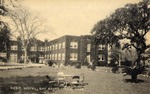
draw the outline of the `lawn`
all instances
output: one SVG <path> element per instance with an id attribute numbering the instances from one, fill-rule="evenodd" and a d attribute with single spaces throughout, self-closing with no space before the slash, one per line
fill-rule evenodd
<path id="1" fill-rule="evenodd" d="M 150 94 L 150 78 L 142 77 L 137 77 L 142 80 L 144 82 L 136 83 L 125 82 L 125 79 L 130 79 L 130 77 L 128 76 L 124 76 L 121 74 L 114 74 L 109 72 L 101 71 L 101 70 L 106 68 L 102 67 L 98 67 L 97 70 L 98 71 L 93 71 L 85 67 L 80 69 L 76 69 L 71 67 L 59 68 L 50 67 L 46 66 L 42 66 L 44 67 L 30 68 L 16 69 L 10 70 L 6 70 L 0 71 L 0 85 L 1 89 L 0 94 L 8 94 L 3 92 L 6 91 L 10 91 L 11 93 L 9 94 L 21 94 L 19 93 L 26 94 Z M 63 72 L 66 74 L 79 74 L 83 73 L 85 76 L 85 83 L 87 83 L 84 87 L 83 89 L 74 89 L 76 90 L 69 88 L 57 89 L 54 91 L 48 90 L 44 90 L 40 92 L 35 90 L 36 87 L 39 87 L 43 85 L 44 84 L 40 83 L 46 80 L 46 75 L 48 75 L 52 77 L 55 77 L 58 72 Z M 12 88 L 16 91 L 11 91 L 10 86 L 12 86 Z M 28 89 L 24 90 L 21 89 L 23 88 L 27 88 L 28 86 Z M 16 86 L 18 87 L 13 87 Z"/>

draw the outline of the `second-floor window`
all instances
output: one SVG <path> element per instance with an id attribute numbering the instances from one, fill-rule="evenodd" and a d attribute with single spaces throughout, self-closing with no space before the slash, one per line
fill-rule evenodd
<path id="1" fill-rule="evenodd" d="M 105 49 L 105 45 L 100 44 L 99 46 L 98 44 L 98 50 L 104 50 Z"/>
<path id="2" fill-rule="evenodd" d="M 91 44 L 87 44 L 87 52 L 90 52 L 91 50 Z"/>
<path id="3" fill-rule="evenodd" d="M 61 43 L 59 43 L 58 48 L 59 49 L 61 49 Z"/>
<path id="4" fill-rule="evenodd" d="M 44 47 L 39 47 L 39 51 L 44 51 Z"/>
<path id="5" fill-rule="evenodd" d="M 52 45 L 52 50 L 55 50 L 55 45 Z"/>
<path id="6" fill-rule="evenodd" d="M 49 46 L 49 51 L 51 51 L 51 46 Z"/>
<path id="7" fill-rule="evenodd" d="M 55 50 L 57 50 L 57 46 L 58 47 L 56 43 L 55 45 Z"/>
<path id="8" fill-rule="evenodd" d="M 78 42 L 70 42 L 70 48 L 77 49 L 78 47 Z"/>
<path id="9" fill-rule="evenodd" d="M 12 45 L 11 48 L 11 50 L 18 50 L 18 49 L 17 45 Z"/>
<path id="10" fill-rule="evenodd" d="M 62 48 L 65 48 L 65 42 L 62 43 Z"/>
<path id="11" fill-rule="evenodd" d="M 31 47 L 30 50 L 32 51 L 36 51 L 36 47 Z"/>

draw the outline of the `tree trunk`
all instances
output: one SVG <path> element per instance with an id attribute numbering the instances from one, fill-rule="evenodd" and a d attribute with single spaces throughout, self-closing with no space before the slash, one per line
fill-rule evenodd
<path id="1" fill-rule="evenodd" d="M 28 49 L 24 48 L 24 57 L 25 55 L 24 59 L 24 63 L 27 63 L 27 58 L 28 60 L 27 54 L 27 50 Z"/>
<path id="2" fill-rule="evenodd" d="M 131 74 L 131 80 L 134 82 L 138 81 L 137 80 L 137 75 L 133 74 L 132 76 Z"/>
<path id="3" fill-rule="evenodd" d="M 137 53 L 138 57 L 135 61 L 133 65 L 137 65 L 135 66 L 140 65 L 141 57 L 141 53 L 142 55 L 141 51 L 137 50 Z"/>

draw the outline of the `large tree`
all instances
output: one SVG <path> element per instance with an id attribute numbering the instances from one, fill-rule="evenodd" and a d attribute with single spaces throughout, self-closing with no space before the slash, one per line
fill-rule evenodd
<path id="1" fill-rule="evenodd" d="M 32 13 L 25 8 L 26 7 L 20 6 L 13 9 L 14 10 L 9 10 L 9 16 L 11 19 L 10 28 L 11 26 L 11 32 L 14 37 L 18 38 L 19 35 L 19 40 L 17 40 L 21 43 L 24 53 L 24 62 L 27 62 L 28 56 L 27 50 L 29 46 L 32 39 L 36 39 L 34 38 L 41 33 L 47 32 L 46 31 L 44 25 L 46 24 L 42 23 L 41 24 L 40 18 L 39 20 L 38 16 L 34 16 L 33 13 Z"/>
<path id="2" fill-rule="evenodd" d="M 0 0 L 0 52 L 8 52 L 9 46 L 10 34 L 10 30 L 7 23 L 4 21 L 3 21 L 2 17 L 5 16 L 6 16 L 7 12 L 8 12 L 6 6 L 5 8 L 4 1 L 2 0 Z M 8 58 L 8 53 L 6 57 Z"/>
<path id="3" fill-rule="evenodd" d="M 137 53 L 137 57 L 135 61 L 134 60 L 133 65 L 136 65 L 140 70 L 139 72 L 136 67 L 132 69 L 138 71 L 134 73 L 132 72 L 134 75 L 130 75 L 135 77 L 132 78 L 136 80 L 137 76 L 143 68 L 139 68 L 139 64 L 140 66 L 142 64 L 141 59 L 142 61 L 142 54 L 144 54 L 146 50 L 150 48 L 150 44 L 146 44 L 146 37 L 144 36 L 147 36 L 149 31 L 150 31 L 150 7 L 149 9 L 150 2 L 149 0 L 145 0 L 136 4 L 128 4 L 124 7 L 117 9 L 115 12 L 105 19 L 100 21 L 93 27 L 92 32 L 95 37 L 98 43 L 99 42 L 104 42 L 104 43 L 112 45 L 113 44 L 117 44 L 121 42 L 119 41 L 124 39 L 129 41 L 125 43 L 124 42 L 122 50 L 123 49 L 128 49 L 132 47 L 134 47 L 135 48 Z"/>

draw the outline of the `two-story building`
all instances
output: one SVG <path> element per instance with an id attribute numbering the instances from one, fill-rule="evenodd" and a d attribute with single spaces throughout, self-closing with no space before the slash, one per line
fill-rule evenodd
<path id="1" fill-rule="evenodd" d="M 107 45 L 101 44 L 95 45 L 95 43 L 94 39 L 91 35 L 75 36 L 70 35 L 66 35 L 59 38 L 49 41 L 48 40 L 44 41 L 36 40 L 36 43 L 34 44 L 30 44 L 28 48 L 28 59 L 29 59 L 33 62 L 40 63 L 45 59 L 51 61 L 56 62 L 56 64 L 70 65 L 74 65 L 77 62 L 81 62 L 82 65 L 85 65 L 93 60 L 98 64 L 96 65 L 106 65 L 108 60 L 108 52 Z M 11 40 L 10 44 L 9 57 L 9 61 L 12 62 L 19 62 L 24 59 L 24 53 L 23 48 L 19 42 L 14 40 Z"/>
<path id="2" fill-rule="evenodd" d="M 98 48 L 95 44 L 93 37 L 89 35 L 81 36 L 73 36 L 68 35 L 61 37 L 51 41 L 46 41 L 45 45 L 45 59 L 49 59 L 50 60 L 59 63 L 57 64 L 62 64 L 66 65 L 71 64 L 69 65 L 74 65 L 73 63 L 77 62 L 81 62 L 82 65 L 93 60 L 99 64 L 97 65 L 106 65 L 107 61 L 107 46 L 105 45 L 100 44 L 99 43 Z M 87 62 L 84 61 L 87 60 Z"/>

